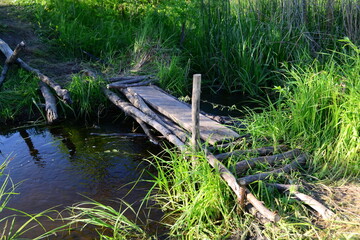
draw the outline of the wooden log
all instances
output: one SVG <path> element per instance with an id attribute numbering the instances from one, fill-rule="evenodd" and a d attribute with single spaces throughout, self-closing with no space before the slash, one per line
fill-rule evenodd
<path id="1" fill-rule="evenodd" d="M 143 137 L 147 137 L 147 135 L 142 133 L 90 133 L 91 136 L 95 136 L 108 137 L 117 137 L 132 138 Z"/>
<path id="2" fill-rule="evenodd" d="M 261 156 L 268 155 L 274 153 L 274 151 L 278 150 L 280 151 L 284 151 L 288 150 L 288 146 L 284 145 L 280 145 L 276 147 L 271 146 L 254 149 L 244 150 L 237 150 L 235 151 L 218 154 L 216 156 L 220 161 L 224 160 L 232 156 L 239 156 L 249 154 L 257 154 Z"/>
<path id="3" fill-rule="evenodd" d="M 298 191 L 298 190 L 300 186 L 298 185 L 281 184 L 275 183 L 266 183 L 266 186 L 274 187 L 274 188 L 278 189 L 278 190 L 283 192 L 284 191 L 290 191 L 290 189 L 292 189 L 296 191 Z"/>
<path id="4" fill-rule="evenodd" d="M 45 100 L 45 108 L 47 121 L 50 125 L 51 124 L 58 120 L 58 116 L 56 104 L 56 99 L 46 84 L 40 81 L 39 84 L 41 92 Z"/>
<path id="5" fill-rule="evenodd" d="M 270 156 L 265 156 L 254 158 L 252 158 L 248 160 L 244 160 L 239 162 L 235 164 L 236 173 L 239 175 L 243 174 L 247 170 L 250 168 L 254 167 L 257 163 L 266 163 L 272 165 L 277 161 L 280 160 L 288 158 L 293 158 L 301 154 L 301 152 L 299 149 L 295 149 L 283 153 Z"/>
<path id="6" fill-rule="evenodd" d="M 182 142 L 186 143 L 190 138 L 189 134 L 182 128 L 175 123 L 173 121 L 161 114 L 158 115 L 158 116 L 162 121 L 166 123 L 166 127 L 174 133 Z"/>
<path id="7" fill-rule="evenodd" d="M 13 52 L 11 56 L 7 57 L 6 61 L 4 62 L 7 64 L 11 64 L 15 63 L 21 50 L 25 47 L 25 43 L 22 41 L 21 43 L 17 45 Z"/>
<path id="8" fill-rule="evenodd" d="M 212 167 L 218 170 L 220 175 L 230 187 L 237 197 L 237 201 L 241 209 L 244 209 L 246 193 L 246 191 L 245 187 L 240 185 L 237 181 L 234 175 L 213 155 L 206 150 L 205 151 L 205 152 L 207 160 Z"/>
<path id="9" fill-rule="evenodd" d="M 55 90 L 56 94 L 64 101 L 69 104 L 72 102 L 70 96 L 69 92 L 65 89 L 61 88 L 59 84 L 52 80 L 48 77 L 43 74 L 37 69 L 33 68 L 27 64 L 22 60 L 19 58 L 17 58 L 16 62 L 24 69 L 34 74 L 43 82 Z M 8 59 L 10 57 L 13 55 L 13 52 L 6 42 L 4 42 L 1 38 L 0 40 L 0 49 Z"/>
<path id="10" fill-rule="evenodd" d="M 183 142 L 185 143 L 188 139 L 188 136 L 183 129 L 182 129 L 177 125 L 169 119 L 159 113 L 159 114 L 155 113 L 145 102 L 139 95 L 130 91 L 126 88 L 122 88 L 124 89 L 120 89 L 120 90 L 128 99 L 133 105 L 149 116 L 154 119 L 162 125 L 169 130 Z"/>
<path id="11" fill-rule="evenodd" d="M 247 199 L 261 214 L 262 215 L 268 219 L 273 222 L 277 222 L 280 220 L 280 216 L 277 214 L 273 212 L 268 209 L 247 189 L 246 190 L 247 196 L 246 194 Z"/>
<path id="12" fill-rule="evenodd" d="M 139 118 L 140 119 L 151 126 L 158 131 L 170 142 L 176 146 L 182 151 L 186 150 L 185 149 L 185 144 L 176 136 L 166 128 L 155 120 L 127 102 L 126 102 L 121 99 L 114 93 L 107 89 L 103 88 L 102 90 L 111 102 L 121 109 L 127 114 L 133 117 Z"/>
<path id="13" fill-rule="evenodd" d="M 334 218 L 336 214 L 327 208 L 322 204 L 313 198 L 305 194 L 297 192 L 292 193 L 300 200 L 302 201 L 320 214 L 324 220 L 329 220 Z"/>
<path id="14" fill-rule="evenodd" d="M 297 199 L 303 202 L 320 214 L 324 220 L 329 220 L 334 218 L 335 214 L 335 213 L 330 210 L 322 204 L 310 196 L 299 192 L 298 191 L 299 186 L 297 185 L 293 185 L 281 184 L 274 183 L 270 184 L 265 184 L 276 188 L 280 191 L 288 191 L 292 188 L 295 190 L 289 192 L 294 195 Z"/>
<path id="15" fill-rule="evenodd" d="M 238 180 L 241 185 L 247 185 L 255 181 L 259 180 L 263 180 L 267 178 L 268 176 L 272 175 L 276 175 L 280 173 L 287 173 L 295 169 L 297 169 L 298 165 L 301 165 L 306 163 L 306 154 L 302 154 L 295 159 L 295 160 L 281 168 L 273 170 L 273 171 L 261 173 L 240 178 Z"/>
<path id="16" fill-rule="evenodd" d="M 108 90 L 109 89 L 116 88 L 114 89 L 119 89 L 131 87 L 143 86 L 148 85 L 154 81 L 150 79 L 145 81 L 140 82 L 127 84 L 123 84 L 119 82 L 115 82 L 107 85 Z"/>
<path id="17" fill-rule="evenodd" d="M 245 208 L 247 212 L 248 212 L 252 215 L 256 217 L 262 224 L 265 224 L 270 222 L 270 220 L 264 217 L 252 204 L 248 203 L 249 204 L 246 204 Z"/>
<path id="18" fill-rule="evenodd" d="M 123 89 L 119 89 L 127 98 L 133 105 L 144 113 L 148 115 L 164 126 L 168 125 L 152 110 L 138 94 L 130 92 L 127 88 L 121 88 Z"/>
<path id="19" fill-rule="evenodd" d="M 149 139 L 153 144 L 157 145 L 159 144 L 158 140 L 154 137 L 150 130 L 147 126 L 144 121 L 143 121 L 137 117 L 134 117 L 134 118 L 138 123 L 141 127 L 146 135 L 147 135 Z"/>
<path id="20" fill-rule="evenodd" d="M 201 74 L 194 74 L 193 77 L 192 101 L 192 108 L 191 106 L 192 115 L 191 142 L 192 148 L 194 153 L 198 151 L 199 150 L 200 138 L 200 114 L 199 116 L 200 109 L 200 105 L 201 85 Z"/>
<path id="21" fill-rule="evenodd" d="M 9 69 L 9 65 L 14 63 L 18 57 L 19 54 L 21 50 L 25 47 L 25 43 L 22 41 L 21 43 L 17 45 L 14 51 L 11 55 L 6 58 L 5 63 L 0 76 L 0 88 L 5 80 L 7 73 Z"/>
<path id="22" fill-rule="evenodd" d="M 109 82 L 119 82 L 123 84 L 135 83 L 151 78 L 155 77 L 151 75 L 143 75 L 141 76 L 124 76 L 114 77 L 106 79 Z"/>
<path id="23" fill-rule="evenodd" d="M 245 134 L 241 136 L 240 136 L 234 141 L 223 143 L 216 143 L 216 146 L 218 149 L 221 148 L 235 147 L 244 143 L 245 140 L 247 143 L 248 138 L 249 140 L 251 136 L 251 134 Z"/>

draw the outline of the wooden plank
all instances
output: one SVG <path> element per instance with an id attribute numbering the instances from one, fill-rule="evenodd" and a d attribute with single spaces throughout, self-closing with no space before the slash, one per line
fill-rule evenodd
<path id="1" fill-rule="evenodd" d="M 192 123 L 191 108 L 186 104 L 181 102 L 174 97 L 168 94 L 154 86 L 140 86 L 138 87 L 132 87 L 128 88 L 128 90 L 139 95 L 152 107 L 164 115 L 168 117 L 185 129 L 191 133 Z M 214 121 L 200 113 L 200 136 L 204 141 L 208 141 L 211 145 L 221 141 L 230 140 L 239 137 L 237 133 L 226 127 Z"/>

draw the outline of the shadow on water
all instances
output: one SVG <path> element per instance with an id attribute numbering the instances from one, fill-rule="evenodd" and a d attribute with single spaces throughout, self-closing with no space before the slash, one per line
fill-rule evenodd
<path id="1" fill-rule="evenodd" d="M 140 134 L 127 134 L 129 126 L 119 130 L 118 127 L 102 125 L 96 128 L 89 128 L 73 125 L 61 125 L 52 127 L 31 128 L 0 132 L 0 162 L 10 157 L 12 159 L 6 170 L 10 175 L 14 183 L 23 182 L 17 187 L 16 192 L 21 194 L 13 195 L 7 207 L 15 208 L 30 214 L 35 214 L 55 206 L 56 210 L 61 211 L 67 206 L 86 200 L 85 196 L 95 200 L 113 206 L 115 210 L 119 208 L 119 203 L 113 200 L 122 199 L 131 204 L 136 209 L 151 186 L 145 182 L 137 183 L 134 188 L 134 182 L 140 178 L 145 179 L 151 178 L 146 170 L 148 167 L 142 159 L 148 157 L 153 153 L 157 153 L 162 150 L 152 144 Z M 65 239 L 77 239 L 81 234 L 81 239 L 94 239 L 96 233 L 74 232 L 76 236 Z M 44 221 L 44 225 L 48 229 L 62 223 Z M 40 234 L 36 231 L 32 230 L 23 237 L 32 238 Z M 154 216 L 149 217 L 155 220 L 159 220 L 161 216 L 159 211 Z M 0 219 L 10 214 L 7 210 L 0 213 Z M 16 224 L 20 225 L 26 220 L 16 219 Z M 144 208 L 143 215 L 144 219 L 147 214 Z"/>

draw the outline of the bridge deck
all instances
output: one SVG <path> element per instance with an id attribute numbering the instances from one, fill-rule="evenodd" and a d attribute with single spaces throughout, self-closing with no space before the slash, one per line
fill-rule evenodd
<path id="1" fill-rule="evenodd" d="M 142 86 L 138 87 L 131 87 L 127 89 L 132 92 L 137 94 L 143 98 L 148 104 L 162 114 L 168 117 L 188 131 L 192 132 L 191 131 L 192 121 L 191 111 L 191 107 L 186 104 L 181 102 L 174 97 L 166 93 L 162 90 L 154 86 Z M 209 118 L 202 114 L 200 114 L 200 137 L 205 141 L 207 141 L 211 144 L 218 142 L 229 140 L 239 137 L 237 133 L 230 129 Z"/>

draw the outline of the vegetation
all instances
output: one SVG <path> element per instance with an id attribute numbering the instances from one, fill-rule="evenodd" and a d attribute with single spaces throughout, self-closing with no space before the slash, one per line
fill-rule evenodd
<path id="1" fill-rule="evenodd" d="M 85 58 L 83 50 L 102 59 L 107 63 L 98 65 L 99 70 L 110 75 L 122 72 L 153 74 L 159 77 L 161 86 L 179 95 L 185 95 L 190 87 L 190 73 L 203 73 L 205 86 L 214 90 L 225 89 L 229 92 L 244 92 L 252 96 L 265 95 L 268 100 L 261 109 L 249 109 L 243 121 L 248 127 L 237 131 L 251 134 L 254 139 L 267 139 L 267 143 L 254 141 L 251 146 L 244 143 L 243 148 L 254 148 L 266 145 L 284 143 L 301 148 L 312 156 L 302 177 L 306 180 L 309 174 L 323 183 L 346 178 L 351 180 L 359 177 L 360 124 L 360 50 L 357 45 L 360 38 L 360 30 L 356 20 L 360 18 L 359 2 L 351 0 L 326 0 L 304 1 L 272 0 L 242 1 L 206 0 L 150 0 L 142 1 L 120 0 L 20 0 L 20 4 L 27 6 L 34 15 L 32 20 L 38 23 L 38 33 L 53 47 L 69 56 Z M 297 201 L 268 187 L 261 181 L 251 184 L 249 188 L 270 208 L 277 211 L 284 218 L 277 224 L 260 225 L 251 215 L 238 215 L 232 193 L 205 160 L 203 152 L 198 153 L 196 165 L 183 159 L 188 157 L 166 149 L 163 157 L 156 156 L 150 161 L 159 170 L 153 181 L 154 186 L 147 200 L 155 200 L 166 214 L 164 221 L 169 228 L 169 238 L 200 239 L 238 238 L 246 236 L 276 239 L 325 239 L 347 238 L 346 234 L 338 229 L 342 227 L 341 223 L 333 223 L 329 228 L 319 229 L 310 211 Z M 73 221 L 96 225 L 110 230 L 111 234 L 99 232 L 102 239 L 118 239 L 123 235 L 145 239 L 150 236 L 124 216 L 123 211 L 118 211 L 96 202 L 86 202 L 75 207 Z M 74 96 L 74 111 L 76 118 L 101 113 L 107 104 L 100 92 L 101 81 L 74 76 L 67 86 Z M 22 88 L 13 83 L 20 77 L 13 76 L 5 83 L 1 95 L 23 100 L 16 106 L 10 106 L 15 100 L 0 98 L 0 119 L 13 119 L 24 106 L 32 106 L 28 113 L 35 112 L 33 102 L 38 102 L 36 81 L 20 70 L 21 79 L 28 79 L 33 87 Z M 280 176 L 280 182 L 302 184 L 298 174 Z M 232 158 L 226 164 L 231 167 L 239 158 Z M 259 166 L 248 173 L 263 171 L 263 166 Z"/>

